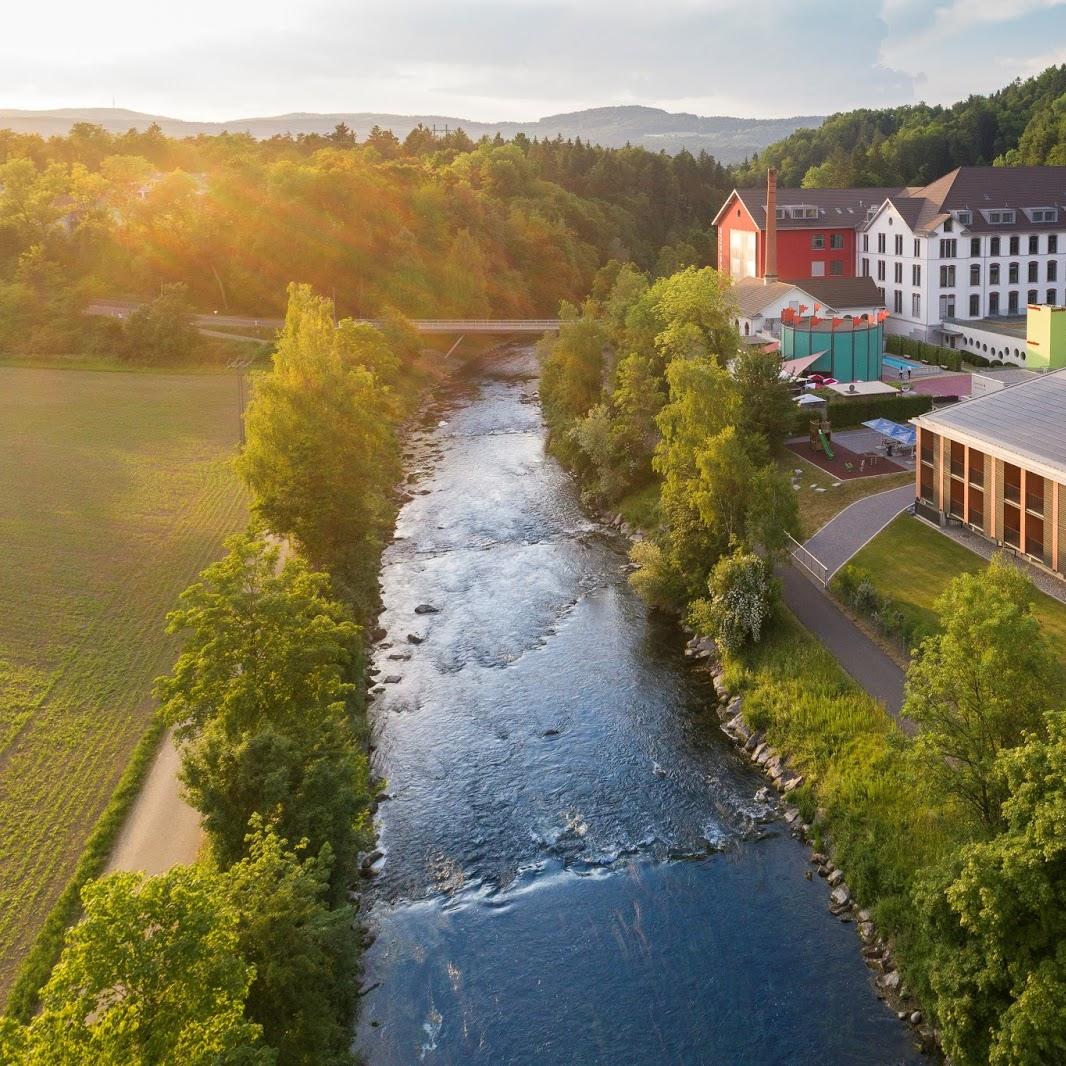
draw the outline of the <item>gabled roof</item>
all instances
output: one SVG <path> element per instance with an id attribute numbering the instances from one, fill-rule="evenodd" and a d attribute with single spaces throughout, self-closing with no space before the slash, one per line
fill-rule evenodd
<path id="1" fill-rule="evenodd" d="M 805 205 L 817 208 L 818 218 L 778 218 L 777 229 L 820 229 L 833 228 L 856 229 L 865 221 L 867 212 L 871 206 L 879 206 L 891 195 L 901 191 L 897 188 L 807 189 L 778 188 L 776 195 L 779 208 Z M 736 196 L 761 231 L 766 229 L 766 191 L 764 187 L 734 189 L 713 221 L 715 226 Z"/>
<path id="2" fill-rule="evenodd" d="M 809 278 L 793 283 L 825 307 L 841 312 L 859 308 L 879 308 L 884 306 L 884 301 L 873 279 L 869 277 L 846 278 L 829 276 L 824 278 Z"/>
<path id="3" fill-rule="evenodd" d="M 955 211 L 968 210 L 972 220 L 963 227 L 966 232 L 993 234 L 1006 231 L 1058 230 L 1066 227 L 1066 166 L 999 167 L 958 167 L 922 188 L 908 188 L 889 198 L 914 232 L 930 232 Z M 1058 220 L 1053 222 L 1032 222 L 1025 209 L 1056 207 L 1060 210 Z M 1016 213 L 1014 223 L 989 223 L 983 212 L 1002 208 L 1013 209 Z"/>
<path id="4" fill-rule="evenodd" d="M 949 408 L 921 415 L 912 420 L 921 427 L 950 436 L 964 436 L 990 449 L 997 449 L 1013 457 L 1017 465 L 1025 465 L 1062 481 L 1066 476 L 1066 371 L 1060 370 L 961 402 Z"/>
<path id="5" fill-rule="evenodd" d="M 737 308 L 742 317 L 749 318 L 756 316 L 771 304 L 789 296 L 792 292 L 803 293 L 795 283 L 779 281 L 767 283 L 761 278 L 740 278 L 733 284 L 732 290 Z"/>

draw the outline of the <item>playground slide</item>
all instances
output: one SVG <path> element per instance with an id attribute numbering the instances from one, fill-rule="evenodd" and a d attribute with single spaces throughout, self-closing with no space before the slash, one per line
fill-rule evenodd
<path id="1" fill-rule="evenodd" d="M 834 459 L 834 454 L 832 450 L 828 439 L 824 431 L 820 430 L 818 432 L 819 439 L 823 450 L 825 454 L 830 460 Z"/>

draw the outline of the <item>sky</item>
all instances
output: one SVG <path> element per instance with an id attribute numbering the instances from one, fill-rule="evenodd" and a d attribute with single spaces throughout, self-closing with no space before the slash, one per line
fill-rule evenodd
<path id="1" fill-rule="evenodd" d="M 0 39 L 0 108 L 117 106 L 184 119 L 219 120 L 301 111 L 418 113 L 488 121 L 523 120 L 587 107 L 637 103 L 706 115 L 761 117 L 822 114 L 864 106 L 889 106 L 910 102 L 949 103 L 1066 61 L 1066 0 L 568 0 L 391 0 L 375 3 L 327 0 L 187 0 L 177 3 L 125 0 L 7 0 Z"/>

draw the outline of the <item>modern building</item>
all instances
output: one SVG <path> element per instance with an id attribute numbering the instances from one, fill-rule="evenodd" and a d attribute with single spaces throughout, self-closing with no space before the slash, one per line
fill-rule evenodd
<path id="1" fill-rule="evenodd" d="M 1066 167 L 960 167 L 924 187 L 891 192 L 865 219 L 859 235 L 859 274 L 871 277 L 882 291 L 890 314 L 888 331 L 952 347 L 965 347 L 966 324 L 1022 317 L 1028 305 L 1061 305 L 1066 297 Z M 1003 342 L 998 347 L 1018 350 L 1012 361 L 1027 365 L 1022 346 Z"/>
<path id="2" fill-rule="evenodd" d="M 997 544 L 1010 548 L 1060 576 L 1066 575 L 1066 371 L 1054 371 L 912 419 L 917 428 L 916 508 L 921 515 L 944 523 L 957 520 Z"/>

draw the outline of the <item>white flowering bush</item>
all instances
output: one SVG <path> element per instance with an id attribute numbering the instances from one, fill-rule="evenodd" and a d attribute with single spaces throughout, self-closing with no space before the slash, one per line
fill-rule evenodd
<path id="1" fill-rule="evenodd" d="M 737 550 L 718 561 L 708 580 L 709 599 L 697 601 L 690 610 L 690 623 L 698 630 L 714 637 L 721 648 L 728 652 L 735 652 L 749 642 L 758 643 L 773 611 L 778 593 L 777 584 L 767 561 L 754 553 Z"/>

